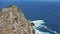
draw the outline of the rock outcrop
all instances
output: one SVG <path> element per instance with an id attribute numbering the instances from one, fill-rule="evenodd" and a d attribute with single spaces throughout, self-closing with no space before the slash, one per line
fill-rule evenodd
<path id="1" fill-rule="evenodd" d="M 21 10 L 15 6 L 13 5 L 2 9 L 2 11 L 0 13 L 0 34 L 33 34 L 32 31 L 32 27 L 30 23 L 25 17 Z"/>

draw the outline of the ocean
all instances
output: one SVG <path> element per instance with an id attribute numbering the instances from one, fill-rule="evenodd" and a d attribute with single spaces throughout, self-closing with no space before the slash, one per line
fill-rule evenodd
<path id="1" fill-rule="evenodd" d="M 25 15 L 25 16 L 27 19 L 32 21 L 33 20 L 44 20 L 45 24 L 44 25 L 51 29 L 51 30 L 56 31 L 59 33 L 60 33 L 60 1 L 0 1 L 0 12 L 1 10 L 1 9 L 10 5 L 15 5 L 22 10 Z"/>

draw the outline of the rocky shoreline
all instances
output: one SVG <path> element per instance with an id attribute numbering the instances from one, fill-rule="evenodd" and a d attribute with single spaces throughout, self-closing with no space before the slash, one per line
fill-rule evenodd
<path id="1" fill-rule="evenodd" d="M 27 19 L 25 17 L 21 10 L 14 5 L 10 6 L 6 8 L 3 8 L 1 13 L 0 11 L 0 34 L 33 34 L 32 30 L 33 30 L 31 25 Z"/>

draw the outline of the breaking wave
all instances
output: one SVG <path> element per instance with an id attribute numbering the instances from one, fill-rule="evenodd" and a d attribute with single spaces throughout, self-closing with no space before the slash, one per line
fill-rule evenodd
<path id="1" fill-rule="evenodd" d="M 36 25 L 33 26 L 34 31 L 35 29 L 35 34 L 60 34 L 58 33 L 57 32 L 50 29 L 46 26 L 43 24 L 45 23 L 44 20 L 35 20 L 30 22 Z M 46 29 L 44 30 L 48 30 L 48 32 L 42 31 L 38 30 L 40 29 L 43 30 L 40 28 Z"/>

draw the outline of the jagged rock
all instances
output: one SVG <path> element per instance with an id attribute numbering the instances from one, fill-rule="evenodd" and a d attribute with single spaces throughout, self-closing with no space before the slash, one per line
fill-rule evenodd
<path id="1" fill-rule="evenodd" d="M 0 34 L 33 34 L 32 31 L 32 27 L 28 20 L 27 20 L 21 10 L 20 10 L 15 6 L 13 5 L 6 8 L 4 8 L 3 7 L 2 12 L 0 12 Z"/>

